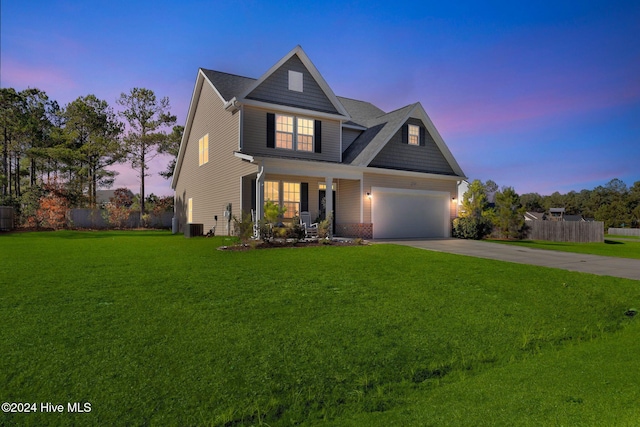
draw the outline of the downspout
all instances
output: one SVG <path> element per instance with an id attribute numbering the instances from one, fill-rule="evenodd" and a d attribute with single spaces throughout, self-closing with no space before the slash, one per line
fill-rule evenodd
<path id="1" fill-rule="evenodd" d="M 263 199 L 264 177 L 264 167 L 261 161 L 258 167 L 258 173 L 256 179 L 256 208 L 254 220 L 254 237 L 258 238 L 260 237 L 259 228 L 259 222 L 263 215 Z"/>

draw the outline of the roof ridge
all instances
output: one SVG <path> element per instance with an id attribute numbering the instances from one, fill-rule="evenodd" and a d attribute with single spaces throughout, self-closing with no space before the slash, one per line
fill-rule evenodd
<path id="1" fill-rule="evenodd" d="M 386 113 L 382 116 L 392 114 L 409 107 L 414 107 L 420 103 L 418 102 L 414 102 L 416 103 L 406 105 L 406 106 L 401 107 Z M 380 116 L 378 117 L 383 117 L 381 116 Z"/>

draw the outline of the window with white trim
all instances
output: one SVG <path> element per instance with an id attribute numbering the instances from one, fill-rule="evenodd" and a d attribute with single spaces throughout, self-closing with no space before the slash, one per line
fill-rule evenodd
<path id="1" fill-rule="evenodd" d="M 285 218 L 292 218 L 297 215 L 299 215 L 300 207 L 300 183 L 283 182 L 283 197 L 282 206 L 286 209 L 284 215 Z"/>
<path id="2" fill-rule="evenodd" d="M 313 151 L 314 127 L 314 120 L 310 119 L 301 118 L 297 117 L 297 136 L 296 140 L 297 144 L 297 151 L 306 151 L 310 152 Z"/>
<path id="3" fill-rule="evenodd" d="M 209 135 L 207 133 L 206 135 L 199 139 L 199 166 L 201 166 L 207 163 L 208 163 L 209 157 L 209 143 L 208 139 Z"/>
<path id="4" fill-rule="evenodd" d="M 276 114 L 275 123 L 276 128 L 275 145 L 276 148 L 310 152 L 314 152 L 314 138 L 315 120 L 305 118 Z"/>
<path id="5" fill-rule="evenodd" d="M 187 217 L 188 217 L 187 221 L 188 223 L 192 223 L 193 221 L 193 202 L 192 198 L 189 198 L 188 201 L 188 208 Z"/>
<path id="6" fill-rule="evenodd" d="M 294 148 L 293 142 L 294 136 L 294 121 L 292 116 L 276 115 L 276 136 L 275 147 L 278 148 L 289 149 L 293 150 Z"/>
<path id="7" fill-rule="evenodd" d="M 264 181 L 264 199 L 265 201 L 269 200 L 279 205 L 280 204 L 279 191 L 279 181 Z"/>
<path id="8" fill-rule="evenodd" d="M 420 130 L 419 126 L 409 124 L 408 127 L 408 144 L 411 145 L 419 145 L 420 134 Z"/>

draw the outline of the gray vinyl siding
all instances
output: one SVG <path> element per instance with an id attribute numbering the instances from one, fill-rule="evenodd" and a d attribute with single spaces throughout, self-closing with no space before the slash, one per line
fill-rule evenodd
<path id="1" fill-rule="evenodd" d="M 457 196 L 457 181 L 453 180 L 421 178 L 386 175 L 374 174 L 364 174 L 363 181 L 364 192 L 371 192 L 372 187 L 381 187 L 414 190 L 441 191 L 450 193 L 450 198 Z M 364 223 L 371 223 L 371 203 L 364 202 Z M 450 203 L 450 213 L 452 220 L 456 215 L 456 207 L 454 203 Z"/>
<path id="2" fill-rule="evenodd" d="M 263 155 L 324 161 L 340 162 L 341 157 L 340 148 L 340 122 L 336 120 L 322 119 L 321 153 L 297 151 L 274 148 L 267 148 L 266 142 L 267 134 L 267 112 L 278 113 L 275 111 L 271 111 L 258 108 L 245 106 L 243 109 L 243 146 L 242 151 L 248 154 L 255 155 Z M 312 119 L 312 116 L 298 116 Z"/>
<path id="3" fill-rule="evenodd" d="M 405 123 L 416 125 L 424 128 L 425 134 L 425 146 L 414 146 L 402 142 L 402 128 L 395 134 L 373 160 L 368 166 L 394 169 L 424 172 L 451 175 L 455 175 L 455 173 L 447 161 L 424 125 L 419 119 L 411 118 Z"/>
<path id="4" fill-rule="evenodd" d="M 198 101 L 195 113 L 175 191 L 176 211 L 181 232 L 187 220 L 188 199 L 193 198 L 193 223 L 203 223 L 205 232 L 214 226 L 214 215 L 218 216 L 217 234 L 226 234 L 226 222 L 223 215 L 227 204 L 231 202 L 234 215 L 240 216 L 242 187 L 242 176 L 256 172 L 257 167 L 235 157 L 233 153 L 238 148 L 240 111 L 233 114 L 224 110 L 223 102 L 205 81 Z M 209 134 L 209 162 L 199 167 L 199 141 L 205 134 Z"/>
<path id="5" fill-rule="evenodd" d="M 298 57 L 294 55 L 247 96 L 246 98 L 266 102 L 337 114 L 338 112 L 321 88 Z M 291 91 L 289 89 L 288 70 L 299 72 L 303 74 L 303 92 Z"/>
<path id="6" fill-rule="evenodd" d="M 351 144 L 356 139 L 361 135 L 363 131 L 359 130 L 351 129 L 347 128 L 343 128 L 342 131 L 342 151 L 344 152 Z"/>
<path id="7" fill-rule="evenodd" d="M 342 179 L 339 180 L 338 189 L 336 197 L 336 203 L 338 206 L 336 212 L 336 223 L 339 227 L 340 224 L 356 223 L 360 223 L 360 207 L 363 197 L 360 192 L 360 180 L 350 180 Z"/>

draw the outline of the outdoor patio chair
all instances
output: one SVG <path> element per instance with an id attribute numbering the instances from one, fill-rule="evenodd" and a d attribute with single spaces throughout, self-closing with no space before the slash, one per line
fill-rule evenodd
<path id="1" fill-rule="evenodd" d="M 306 237 L 318 237 L 318 223 L 311 223 L 311 217 L 309 212 L 304 211 L 300 213 L 300 225 L 304 228 Z"/>

